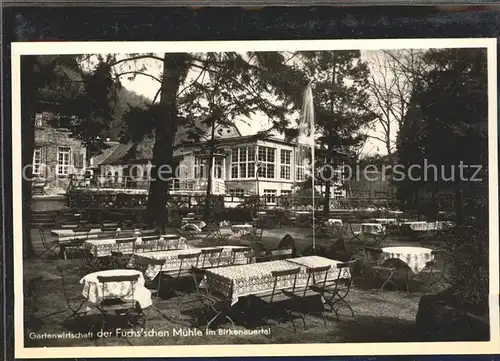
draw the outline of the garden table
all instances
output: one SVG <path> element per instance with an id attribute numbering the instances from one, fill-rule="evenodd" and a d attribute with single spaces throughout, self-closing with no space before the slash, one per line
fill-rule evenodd
<path id="1" fill-rule="evenodd" d="M 87 300 L 87 310 L 91 307 L 99 305 L 105 295 L 107 297 L 119 298 L 125 301 L 130 300 L 133 294 L 134 298 L 143 309 L 150 306 L 152 303 L 150 291 L 144 287 L 145 280 L 141 272 L 137 270 L 127 269 L 117 269 L 113 270 L 100 271 L 88 274 L 80 280 L 80 284 L 84 285 L 82 294 Z M 131 285 L 130 282 L 114 282 L 106 285 L 106 295 L 103 294 L 104 290 L 102 285 L 98 280 L 98 276 L 126 276 L 129 275 L 140 275 L 137 283 Z"/>
<path id="2" fill-rule="evenodd" d="M 141 237 L 138 237 L 134 243 L 128 243 L 122 244 L 119 249 L 115 238 L 109 239 L 99 239 L 87 240 L 85 243 L 85 248 L 95 257 L 103 257 L 110 256 L 112 251 L 119 251 L 124 254 L 132 254 L 134 250 L 133 244 L 153 244 L 161 250 L 169 250 L 186 249 L 189 247 L 185 238 L 175 235 L 165 235 L 156 240 L 146 240 L 142 241 Z"/>
<path id="3" fill-rule="evenodd" d="M 231 229 L 233 233 L 238 233 L 242 235 L 243 235 L 247 234 L 251 232 L 253 228 L 253 225 L 245 224 L 241 225 L 233 225 L 232 224 Z"/>
<path id="4" fill-rule="evenodd" d="M 328 219 L 327 224 L 333 226 L 342 226 L 343 224 L 342 220 L 340 219 Z"/>
<path id="5" fill-rule="evenodd" d="M 203 283 L 212 291 L 216 291 L 232 299 L 232 305 L 236 304 L 240 297 L 248 296 L 270 291 L 273 289 L 274 279 L 271 272 L 294 269 L 300 266 L 300 272 L 297 277 L 296 286 L 298 287 L 306 285 L 308 276 L 306 272 L 307 267 L 315 267 L 331 265 L 327 279 L 331 280 L 338 278 L 338 271 L 335 264 L 341 262 L 318 256 L 308 256 L 293 259 L 272 261 L 208 269 Z M 281 279 L 277 285 L 278 290 L 293 286 L 293 275 L 288 278 Z M 351 278 L 349 273 L 344 273 L 343 277 Z"/>
<path id="6" fill-rule="evenodd" d="M 378 218 L 374 219 L 374 222 L 386 225 L 397 225 L 398 223 L 397 219 L 393 218 Z"/>
<path id="7" fill-rule="evenodd" d="M 87 232 L 76 232 L 72 229 L 53 229 L 55 230 L 51 230 L 51 234 L 52 234 L 59 237 L 69 237 L 74 236 L 80 233 L 83 234 L 87 234 Z M 92 228 L 94 229 L 90 229 L 89 234 L 97 234 L 102 232 L 103 231 L 99 228 Z"/>
<path id="8" fill-rule="evenodd" d="M 139 258 L 148 259 L 160 259 L 165 260 L 165 264 L 161 267 L 157 265 L 150 265 L 144 273 L 147 278 L 152 280 L 162 271 L 166 272 L 179 270 L 181 263 L 178 257 L 181 254 L 201 254 L 201 249 L 208 249 L 221 248 L 219 247 L 205 247 L 201 248 L 197 248 L 163 251 L 157 251 L 133 254 L 127 267 L 132 269 L 135 265 L 135 259 Z M 225 258 L 232 259 L 232 249 L 236 248 L 240 248 L 243 246 L 224 246 L 221 254 L 221 258 Z M 184 263 L 182 265 L 183 269 L 189 269 L 195 266 L 201 268 L 202 257 L 201 255 L 198 264 Z M 247 259 L 243 253 L 237 253 L 235 263 L 246 263 Z M 204 268 L 208 268 L 211 266 L 208 261 Z"/>
<path id="9" fill-rule="evenodd" d="M 382 263 L 386 262 L 392 259 L 397 259 L 403 261 L 409 268 L 414 274 L 418 274 L 423 269 L 426 267 L 427 262 L 431 261 L 433 257 L 431 249 L 422 247 L 411 247 L 402 246 L 398 247 L 386 247 L 382 249 L 381 259 Z"/>
<path id="10" fill-rule="evenodd" d="M 406 222 L 401 222 L 400 225 L 403 226 L 408 226 L 411 230 L 416 231 L 424 231 L 428 230 L 428 222 L 424 221 L 408 221 Z"/>
<path id="11" fill-rule="evenodd" d="M 364 234 L 380 235 L 384 234 L 384 227 L 382 224 L 378 223 L 362 223 L 361 226 L 361 233 Z"/>

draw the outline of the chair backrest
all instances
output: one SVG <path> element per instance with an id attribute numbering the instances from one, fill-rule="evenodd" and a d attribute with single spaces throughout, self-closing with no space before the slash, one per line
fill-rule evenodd
<path id="1" fill-rule="evenodd" d="M 354 266 L 357 262 L 357 260 L 352 260 L 347 262 L 341 262 L 336 265 L 338 271 L 337 278 L 335 284 L 335 292 L 339 292 L 343 290 L 346 295 L 348 293 L 352 284 L 352 279 L 351 275 L 350 270 L 352 270 Z M 339 285 L 344 284 L 342 288 Z M 338 282 L 340 281 L 346 281 L 344 282 Z"/>
<path id="2" fill-rule="evenodd" d="M 307 275 L 308 275 L 305 288 L 304 289 L 304 297 L 306 293 L 310 284 L 311 279 L 312 277 L 313 284 L 318 283 L 321 274 L 324 273 L 324 275 L 322 278 L 322 284 L 326 284 L 328 273 L 331 269 L 331 265 L 326 265 L 328 266 L 311 267 L 307 267 L 306 270 Z"/>
<path id="3" fill-rule="evenodd" d="M 183 267 L 186 263 L 191 261 L 191 267 L 198 267 L 199 259 L 201 253 L 189 253 L 187 254 L 180 254 L 179 253 L 178 258 L 180 261 L 177 277 L 179 277 L 183 268 Z"/>
<path id="4" fill-rule="evenodd" d="M 366 258 L 370 261 L 376 262 L 380 257 L 382 253 L 382 249 L 373 247 L 365 246 L 364 249 Z"/>
<path id="5" fill-rule="evenodd" d="M 233 265 L 236 261 L 237 254 L 242 253 L 244 253 L 246 258 L 247 258 L 247 262 L 248 264 L 251 260 L 252 256 L 252 248 L 250 247 L 241 247 L 237 248 L 231 248 L 232 260 Z"/>
<path id="6" fill-rule="evenodd" d="M 134 299 L 135 288 L 134 285 L 139 280 L 139 273 L 134 275 L 126 275 L 104 276 L 97 276 L 97 280 L 102 284 L 102 291 L 103 299 L 113 299 L 117 297 L 106 297 L 107 289 L 109 283 L 124 282 L 129 282 L 131 286 L 131 296 L 133 301 Z"/>
<path id="7" fill-rule="evenodd" d="M 205 265 L 205 261 L 208 259 L 206 258 L 220 258 L 221 254 L 223 251 L 223 247 L 217 247 L 219 248 L 201 249 L 201 255 L 203 256 L 201 268 L 202 266 L 202 269 Z"/>
<path id="8" fill-rule="evenodd" d="M 200 286 L 200 283 L 204 277 L 206 273 L 206 271 L 197 267 L 192 267 L 191 269 L 191 273 L 193 277 L 193 280 L 195 284 L 195 288 L 196 292 L 200 295 L 203 295 L 204 292 L 202 290 Z"/>
<path id="9" fill-rule="evenodd" d="M 132 247 L 132 251 L 134 248 L 134 243 L 136 240 L 136 238 L 119 238 L 115 239 L 117 246 L 119 252 L 124 246 L 129 245 Z"/>
<path id="10" fill-rule="evenodd" d="M 273 288 L 270 301 L 272 302 L 276 293 L 277 289 L 277 285 L 280 280 L 281 279 L 293 276 L 292 294 L 295 290 L 296 286 L 297 277 L 300 271 L 300 267 L 297 267 L 297 268 L 285 270 L 271 271 L 271 275 L 272 275 L 274 279 Z"/>
<path id="11" fill-rule="evenodd" d="M 150 265 L 151 266 L 160 266 L 160 270 L 165 265 L 166 261 L 165 259 L 157 259 L 141 257 L 134 257 L 134 266 L 139 270 L 144 273 Z"/>
<path id="12" fill-rule="evenodd" d="M 201 254 L 206 255 L 212 255 L 221 253 L 223 250 L 222 246 L 217 248 L 203 249 L 201 249 Z"/>

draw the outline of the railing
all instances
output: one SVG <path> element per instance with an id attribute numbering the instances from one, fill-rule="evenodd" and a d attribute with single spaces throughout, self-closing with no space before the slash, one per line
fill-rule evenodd
<path id="1" fill-rule="evenodd" d="M 71 175 L 69 189 L 85 189 L 97 191 L 104 190 L 149 190 L 150 180 L 134 177 L 118 176 L 114 177 L 93 175 L 89 176 L 77 175 Z M 202 193 L 206 192 L 207 184 L 207 179 L 172 179 L 170 182 L 170 191 L 174 193 Z M 224 180 L 218 179 L 212 179 L 212 194 L 224 194 L 226 189 Z"/>
<path id="2" fill-rule="evenodd" d="M 93 189 L 98 190 L 105 189 L 103 190 L 112 189 L 149 189 L 149 179 L 143 179 L 136 177 L 111 177 L 92 175 L 87 176 L 83 175 L 71 175 L 69 189 Z"/>

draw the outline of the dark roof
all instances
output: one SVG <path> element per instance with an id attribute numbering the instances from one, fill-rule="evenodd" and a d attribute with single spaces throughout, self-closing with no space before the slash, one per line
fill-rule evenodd
<path id="1" fill-rule="evenodd" d="M 133 142 L 126 144 L 118 144 L 104 161 L 103 161 L 99 164 L 105 165 L 122 164 L 125 157 L 130 151 L 134 146 Z"/>
<path id="2" fill-rule="evenodd" d="M 114 151 L 120 144 L 121 143 L 115 142 L 106 142 L 105 144 L 109 147 L 102 149 L 101 153 L 96 155 L 92 158 L 94 167 L 96 167 L 103 163 Z"/>
<path id="3" fill-rule="evenodd" d="M 83 80 L 82 74 L 78 71 L 71 68 L 63 64 L 59 64 L 55 66 L 54 71 L 57 72 L 61 72 L 65 74 L 71 81 L 80 82 Z"/>

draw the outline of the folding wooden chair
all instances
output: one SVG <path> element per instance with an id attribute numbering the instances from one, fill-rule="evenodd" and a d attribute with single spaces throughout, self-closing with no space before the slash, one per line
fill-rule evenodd
<path id="1" fill-rule="evenodd" d="M 172 289 L 175 289 L 180 283 L 182 281 L 189 277 L 192 277 L 192 268 L 198 268 L 199 260 L 201 253 L 192 253 L 188 254 L 178 254 L 179 264 L 179 268 L 176 270 L 171 270 L 162 273 L 168 277 L 169 282 L 172 286 Z"/>
<path id="2" fill-rule="evenodd" d="M 422 280 L 423 285 L 428 287 L 430 289 L 436 285 L 440 285 L 446 288 L 450 283 L 450 282 L 447 276 L 449 261 L 449 255 L 446 250 L 438 249 L 431 252 L 433 259 L 426 263 L 425 267 L 417 274 L 413 276 L 413 280 L 417 281 Z"/>
<path id="3" fill-rule="evenodd" d="M 69 256 L 73 256 L 80 253 L 84 251 L 84 247 L 85 243 L 88 239 L 91 231 L 91 227 L 79 226 L 73 230 L 74 235 L 73 239 L 64 242 L 60 242 L 60 249 L 64 259 L 66 260 Z"/>
<path id="4" fill-rule="evenodd" d="M 39 256 L 39 258 L 42 258 L 44 254 L 48 252 L 50 254 L 56 258 L 59 258 L 59 254 L 55 251 L 59 249 L 59 243 L 57 240 L 49 241 L 46 238 L 45 234 L 45 230 L 41 227 L 39 229 L 39 233 L 42 245 L 44 249 L 44 250 Z"/>
<path id="5" fill-rule="evenodd" d="M 325 306 L 329 307 L 330 311 L 334 312 L 338 322 L 339 318 L 339 314 L 338 312 L 340 304 L 345 305 L 350 311 L 354 318 L 354 312 L 350 304 L 346 299 L 348 297 L 352 284 L 352 279 L 350 276 L 350 270 L 357 260 L 347 262 L 337 263 L 336 267 L 338 272 L 335 275 L 335 279 L 328 280 L 327 278 L 328 272 L 326 272 L 323 280 L 319 282 L 314 282 L 314 284 L 310 286 L 311 289 L 321 294 L 325 302 Z M 310 272 L 316 273 L 317 272 L 324 272 L 320 267 L 315 269 L 311 269 Z M 349 274 L 348 278 L 344 277 Z"/>
<path id="6" fill-rule="evenodd" d="M 126 317 L 127 325 L 135 326 L 140 316 L 144 317 L 144 314 L 135 298 L 135 289 L 139 278 L 139 274 L 133 275 L 107 276 L 98 276 L 97 278 L 102 287 L 102 298 L 97 306 L 98 309 L 101 313 L 102 318 L 101 329 L 104 330 L 104 327 L 108 321 L 108 312 L 114 312 L 118 315 L 125 315 Z M 127 298 L 123 297 L 117 298 L 116 296 L 110 295 L 109 289 L 113 283 L 128 283 L 130 287 L 130 293 Z M 131 315 L 137 318 L 133 324 L 130 320 Z"/>
<path id="7" fill-rule="evenodd" d="M 286 319 L 291 320 L 295 332 L 296 330 L 294 319 L 295 308 L 286 307 L 286 302 L 291 302 L 295 293 L 297 277 L 300 271 L 300 267 L 288 270 L 272 271 L 271 273 L 274 280 L 272 290 L 269 292 L 262 293 L 252 296 L 265 305 L 264 306 L 262 316 L 265 321 L 268 325 L 270 320 L 276 318 L 278 325 L 280 321 L 285 319 L 281 317 L 286 315 Z M 293 282 L 291 287 L 287 287 L 287 293 L 283 292 L 281 287 L 278 287 L 278 283 L 290 283 L 290 279 Z M 295 315 L 302 319 L 305 326 L 305 321 L 301 313 Z"/>
<path id="8" fill-rule="evenodd" d="M 66 277 L 66 269 L 58 264 L 57 269 L 60 275 L 62 284 L 63 292 L 67 308 L 71 313 L 66 319 L 80 318 L 86 315 L 88 310 L 82 309 L 86 302 L 86 299 L 82 296 L 80 292 L 76 292 L 76 290 L 69 291 L 68 288 L 69 286 Z"/>
<path id="9" fill-rule="evenodd" d="M 201 268 L 203 268 L 209 265 L 209 264 L 215 267 L 219 266 L 221 259 L 220 260 L 223 250 L 222 246 L 218 248 L 206 249 L 201 249 L 201 253 L 202 261 Z M 215 260 L 215 264 L 212 264 L 214 263 L 209 261 L 212 260 L 210 259 Z"/>
<path id="10" fill-rule="evenodd" d="M 373 280 L 374 279 L 380 280 L 378 279 L 384 280 L 379 290 L 383 290 L 387 284 L 391 284 L 396 287 L 398 286 L 393 278 L 397 269 L 397 267 L 386 265 L 382 265 L 380 262 L 380 256 L 382 253 L 382 249 L 366 246 L 364 248 L 366 259 L 369 265 L 369 269 L 372 273 Z"/>
<path id="11" fill-rule="evenodd" d="M 202 314 L 207 322 L 205 332 L 207 332 L 214 321 L 221 317 L 222 317 L 231 322 L 233 329 L 235 328 L 234 320 L 229 316 L 231 309 L 231 298 L 218 292 L 212 291 L 207 287 L 200 287 L 201 280 L 204 278 L 206 271 L 197 267 L 193 267 L 190 271 L 194 281 L 198 301 L 203 305 Z M 207 317 L 207 310 L 214 314 L 211 318 Z M 199 318 L 197 317 L 194 323 L 197 324 Z M 228 293 L 232 295 L 232 291 Z"/>
<path id="12" fill-rule="evenodd" d="M 252 248 L 250 247 L 240 247 L 238 248 L 233 248 L 231 249 L 232 259 L 231 264 L 236 264 L 238 256 L 238 254 L 243 254 L 246 260 L 246 263 L 249 264 L 252 262 Z"/>
<path id="13" fill-rule="evenodd" d="M 155 259 L 149 258 L 137 257 L 134 261 L 134 267 L 142 272 L 146 281 L 144 286 L 151 292 L 152 305 L 148 308 L 145 314 L 146 319 L 144 323 L 144 327 L 146 324 L 148 319 L 150 319 L 150 314 L 154 311 L 158 313 L 161 317 L 166 318 L 166 317 L 157 306 L 160 299 L 160 292 L 162 284 L 162 269 L 166 262 L 166 259 Z M 151 280 L 147 277 L 145 273 L 150 266 L 155 267 L 160 266 L 160 271 L 155 279 Z"/>
<path id="14" fill-rule="evenodd" d="M 293 300 L 291 303 L 291 310 L 299 314 L 304 324 L 304 329 L 306 329 L 305 315 L 308 313 L 320 315 L 326 327 L 326 320 L 323 314 L 324 306 L 321 298 L 322 293 L 308 286 L 315 283 L 316 279 L 320 277 L 323 272 L 324 274 L 324 281 L 326 281 L 331 266 L 327 266 L 307 268 L 306 272 L 308 276 L 305 286 L 301 287 L 294 287 L 291 289 L 283 289 L 282 292 Z"/>
<path id="15" fill-rule="evenodd" d="M 117 246 L 116 250 L 111 250 L 111 261 L 112 267 L 117 268 L 126 268 L 127 265 L 130 259 L 130 254 L 134 253 L 134 243 L 136 240 L 136 238 L 119 238 L 115 240 Z"/>

